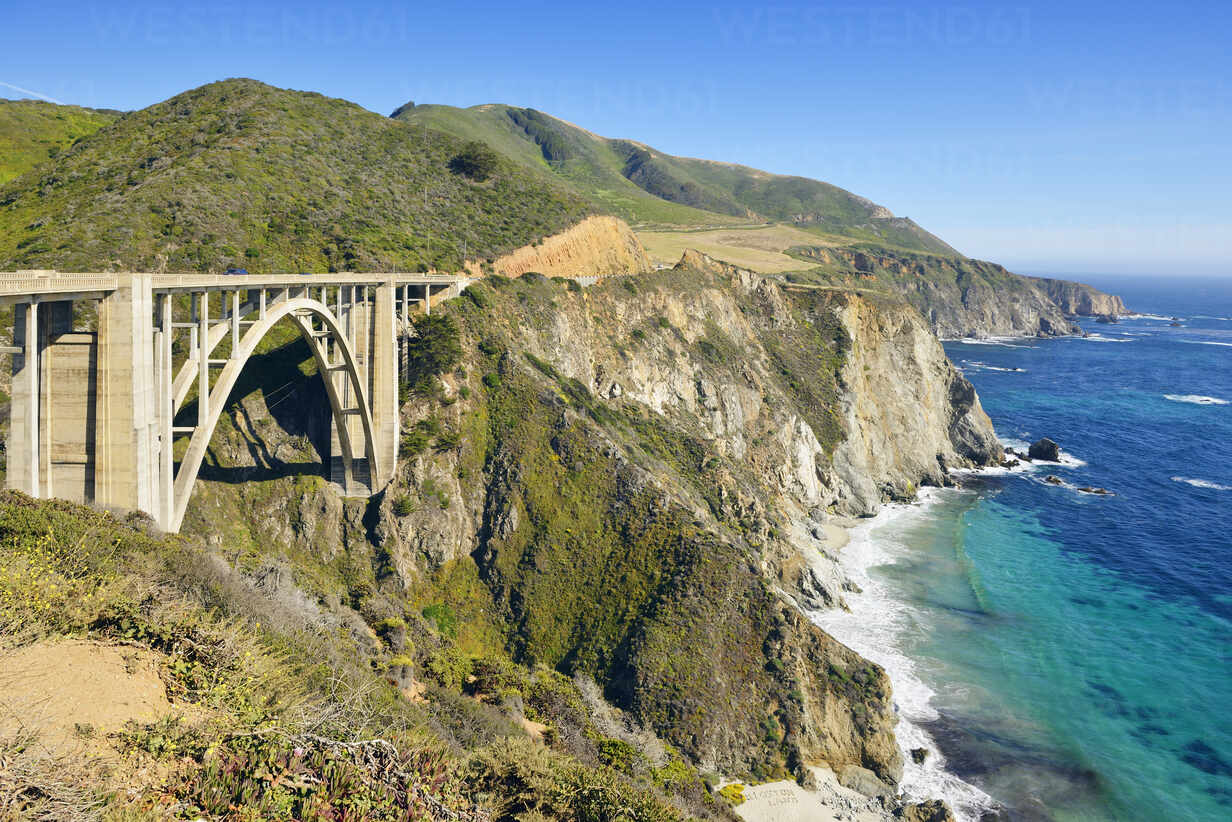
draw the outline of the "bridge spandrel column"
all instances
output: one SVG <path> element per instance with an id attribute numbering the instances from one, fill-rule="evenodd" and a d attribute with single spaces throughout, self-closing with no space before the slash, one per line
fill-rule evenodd
<path id="1" fill-rule="evenodd" d="M 371 359 L 372 355 L 373 307 L 370 300 L 369 287 L 360 285 L 355 290 L 355 299 L 352 309 L 352 334 L 351 338 L 356 360 L 359 379 L 364 388 L 366 397 L 353 392 L 350 401 L 352 407 L 371 400 L 373 393 Z M 373 491 L 377 480 L 368 462 L 365 445 L 366 437 L 361 418 L 356 414 L 351 414 L 346 418 L 352 449 L 352 463 L 356 469 L 353 481 L 364 484 Z M 349 493 L 359 493 L 360 488 L 352 488 Z"/>
<path id="2" fill-rule="evenodd" d="M 48 301 L 39 304 L 37 352 L 37 370 L 39 377 L 38 426 L 39 492 L 37 496 L 47 498 L 58 496 L 81 501 L 81 490 L 59 489 L 53 481 L 54 470 L 53 449 L 56 439 L 57 419 L 63 407 L 52 401 L 55 394 L 61 394 L 66 386 L 57 385 L 58 379 L 66 376 L 52 367 L 51 358 L 51 347 L 56 339 L 72 330 L 72 301 Z"/>

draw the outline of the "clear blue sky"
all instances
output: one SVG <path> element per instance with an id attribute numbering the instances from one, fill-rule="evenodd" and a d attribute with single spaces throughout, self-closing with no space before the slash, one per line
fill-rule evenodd
<path id="1" fill-rule="evenodd" d="M 346 98 L 384 114 L 407 100 L 465 105 L 502 101 L 538 108 L 605 135 L 638 139 L 672 153 L 732 161 L 832 181 L 911 217 L 970 255 L 1001 261 L 1020 270 L 1070 272 L 1232 272 L 1232 2 L 899 3 L 607 3 L 339 3 L 227 0 L 190 10 L 177 2 L 147 3 L 6 0 L 0 19 L 0 92 L 100 107 L 139 108 L 216 79 L 237 75 Z"/>

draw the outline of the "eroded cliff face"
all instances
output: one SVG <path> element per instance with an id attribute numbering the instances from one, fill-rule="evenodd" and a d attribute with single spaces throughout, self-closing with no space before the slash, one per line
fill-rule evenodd
<path id="1" fill-rule="evenodd" d="M 535 245 L 525 246 L 495 260 L 490 270 L 498 275 L 516 277 L 528 272 L 536 272 L 549 277 L 603 276 L 644 272 L 653 267 L 637 237 L 624 221 L 611 216 L 592 216 L 560 233 L 545 238 Z"/>
<path id="2" fill-rule="evenodd" d="M 863 290 L 881 290 L 900 295 L 918 309 L 938 336 L 944 339 L 999 336 L 1053 336 L 1082 333 L 1069 317 L 1077 315 L 1127 312 L 1119 299 L 1083 284 L 1019 276 L 994 263 L 959 257 L 945 257 L 880 249 L 817 246 L 791 249 L 800 257 L 817 263 L 823 275 Z"/>
<path id="3" fill-rule="evenodd" d="M 1125 315 L 1131 313 L 1119 296 L 1107 294 L 1083 283 L 1047 278 L 1031 278 L 1036 285 L 1041 290 L 1067 314 L 1078 316 Z"/>
<path id="4" fill-rule="evenodd" d="M 902 765 L 893 738 L 888 683 L 882 672 L 816 629 L 792 604 L 792 597 L 841 607 L 844 578 L 825 552 L 820 527 L 832 514 L 873 514 L 885 500 L 910 497 L 921 483 L 945 483 L 947 468 L 997 461 L 1001 449 L 969 383 L 952 367 L 919 313 L 902 302 L 828 289 L 784 289 L 773 281 L 691 253 L 675 270 L 641 277 L 612 279 L 585 291 L 534 279 L 483 283 L 455 306 L 470 356 L 463 371 L 441 379 L 446 408 L 433 412 L 430 398 L 408 408 L 407 427 L 431 413 L 464 437 L 458 451 L 417 457 L 406 465 L 405 489 L 427 502 L 401 518 L 385 503 L 375 533 L 406 585 L 452 562 L 475 560 L 519 656 L 595 676 L 613 700 L 707 767 L 742 773 L 772 759 L 861 765 L 893 779 Z M 427 486 L 457 501 L 445 510 L 422 493 Z"/>
<path id="5" fill-rule="evenodd" d="M 367 506 L 349 501 L 335 511 L 318 498 L 324 491 L 304 480 L 280 480 L 268 493 L 300 494 L 298 501 L 256 503 L 234 515 L 259 543 L 335 557 L 342 568 L 369 562 L 386 597 L 409 596 L 446 578 L 475 580 L 453 607 L 489 622 L 515 660 L 595 679 L 608 700 L 708 770 L 764 777 L 816 762 L 864 767 L 891 781 L 901 773 L 889 683 L 885 673 L 812 625 L 796 603 L 841 607 L 844 579 L 823 537 L 830 516 L 873 514 L 885 500 L 910 497 L 921 483 L 945 483 L 947 468 L 996 462 L 1001 450 L 973 389 L 951 365 L 919 312 L 898 300 L 830 288 L 796 288 L 689 253 L 675 270 L 609 279 L 589 289 L 541 277 L 491 278 L 440 309 L 460 329 L 462 364 L 418 386 L 404 408 L 403 430 L 419 436 L 406 450 L 395 483 Z M 294 528 L 272 523 L 278 510 L 294 512 Z M 215 454 L 242 463 L 244 448 Z M 370 587 L 349 600 L 371 601 Z M 338 545 L 318 544 L 333 533 Z"/>
<path id="6" fill-rule="evenodd" d="M 853 300 L 839 312 L 845 328 L 850 329 L 854 341 L 843 371 L 844 392 L 842 396 L 845 438 L 833 457 L 848 511 L 858 514 L 870 513 L 885 497 L 910 497 L 914 484 L 944 484 L 948 468 L 986 463 L 1000 454 L 990 421 L 980 406 L 973 387 L 950 362 L 918 313 L 909 307 L 864 299 Z"/>

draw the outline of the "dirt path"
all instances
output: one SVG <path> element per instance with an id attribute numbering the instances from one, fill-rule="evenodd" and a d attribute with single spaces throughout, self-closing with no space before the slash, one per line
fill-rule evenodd
<path id="1" fill-rule="evenodd" d="M 106 746 L 105 734 L 120 729 L 126 721 L 151 722 L 174 711 L 159 674 L 160 655 L 147 650 L 125 646 L 112 646 L 84 640 L 41 641 L 0 656 L 0 739 L 37 733 L 37 746 L 50 755 L 85 752 L 98 753 Z"/>

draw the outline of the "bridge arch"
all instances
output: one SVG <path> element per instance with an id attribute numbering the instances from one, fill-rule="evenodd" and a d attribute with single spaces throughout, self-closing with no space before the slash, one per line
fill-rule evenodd
<path id="1" fill-rule="evenodd" d="M 210 441 L 235 383 L 260 342 L 276 323 L 290 316 L 310 347 L 325 386 L 334 422 L 339 435 L 346 482 L 354 479 L 351 432 L 346 420 L 351 413 L 357 413 L 361 419 L 370 484 L 380 477 L 372 409 L 366 386 L 351 342 L 338 319 L 324 303 L 307 297 L 296 297 L 281 301 L 267 308 L 262 317 L 254 322 L 242 336 L 205 398 L 198 398 L 198 402 L 208 402 L 206 424 L 195 427 L 184 456 L 174 477 L 172 521 L 168 530 L 175 532 L 181 527 L 189 499 Z M 358 408 L 347 408 L 332 373 L 342 370 Z M 332 341 L 341 356 L 341 362 L 330 362 L 324 342 L 325 338 Z M 313 324 L 314 318 L 324 325 L 324 334 L 319 336 Z"/>

